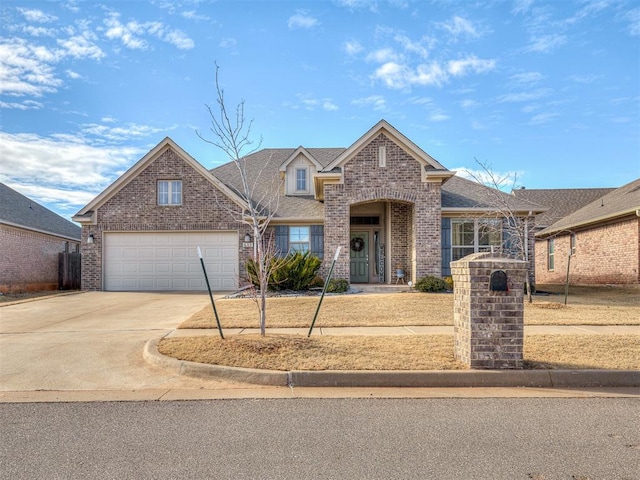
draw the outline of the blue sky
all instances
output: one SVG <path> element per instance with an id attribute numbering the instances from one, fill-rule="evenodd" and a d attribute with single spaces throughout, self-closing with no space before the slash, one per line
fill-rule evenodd
<path id="1" fill-rule="evenodd" d="M 247 118 L 254 118 L 253 131 L 264 147 L 347 147 L 383 117 L 450 170 L 478 169 L 475 159 L 488 163 L 497 174 L 517 173 L 518 184 L 531 188 L 616 187 L 640 177 L 640 5 L 636 0 L 554 1 L 413 1 L 409 0 L 259 1 L 3 1 L 0 12 L 0 181 L 69 218 L 167 135 L 209 169 L 226 161 L 222 153 L 200 139 L 195 131 L 207 132 L 209 119 L 205 104 L 215 104 L 215 61 L 220 65 L 221 82 L 231 106 L 244 99 Z"/>

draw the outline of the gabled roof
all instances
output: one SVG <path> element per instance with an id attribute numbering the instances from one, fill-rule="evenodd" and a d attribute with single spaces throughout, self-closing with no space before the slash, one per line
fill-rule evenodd
<path id="1" fill-rule="evenodd" d="M 323 166 L 307 149 L 302 146 L 300 146 L 280 165 L 279 170 L 282 171 L 286 171 L 286 167 L 296 158 L 300 155 L 302 155 L 306 158 L 312 163 L 313 163 L 317 170 L 322 170 Z"/>
<path id="2" fill-rule="evenodd" d="M 541 229 L 549 226 L 577 210 L 613 191 L 613 188 L 559 189 L 522 189 L 517 189 L 512 192 L 518 198 L 547 207 L 547 211 L 543 213 L 536 218 L 536 226 Z"/>
<path id="3" fill-rule="evenodd" d="M 0 223 L 8 225 L 79 241 L 81 237 L 81 231 L 80 227 L 76 225 L 4 184 L 0 182 Z"/>
<path id="4" fill-rule="evenodd" d="M 336 158 L 331 163 L 325 167 L 324 171 L 328 172 L 337 167 L 341 167 L 346 163 L 374 138 L 381 133 L 385 134 L 422 164 L 430 170 L 434 170 L 444 172 L 450 172 L 436 160 L 425 152 L 409 139 L 390 124 L 386 120 L 382 119 Z M 455 175 L 453 171 L 449 176 Z"/>
<path id="5" fill-rule="evenodd" d="M 513 213 L 526 214 L 532 211 L 532 214 L 538 214 L 544 211 L 544 207 L 498 190 L 490 188 L 475 181 L 470 180 L 457 176 L 453 176 L 442 187 L 441 204 L 443 213 L 460 213 L 478 211 L 493 211 L 500 209 L 509 208 Z"/>
<path id="6" fill-rule="evenodd" d="M 622 217 L 640 215 L 640 178 L 614 190 L 554 223 L 549 227 L 536 234 L 536 236 L 547 236 L 564 231 L 570 231 L 574 229 L 583 228 L 601 223 L 612 221 Z"/>
<path id="7" fill-rule="evenodd" d="M 240 196 L 230 189 L 214 176 L 204 167 L 179 146 L 170 137 L 166 137 L 121 176 L 75 215 L 73 219 L 81 223 L 91 221 L 94 212 L 138 175 L 144 169 L 168 149 L 172 149 L 179 157 L 202 175 L 207 180 L 242 208 L 246 208 L 246 204 Z"/>
<path id="8" fill-rule="evenodd" d="M 275 186 L 280 184 L 279 170 L 281 165 L 287 160 L 294 157 L 294 153 L 301 149 L 287 148 L 267 148 L 243 157 L 249 185 L 254 186 L 253 200 L 257 201 L 261 198 L 269 197 Z M 324 205 L 316 200 L 311 196 L 286 196 L 282 187 L 278 191 L 278 208 L 273 219 L 275 221 L 293 220 L 298 219 L 322 222 L 324 218 Z M 231 188 L 241 191 L 242 187 L 240 173 L 237 167 L 232 161 L 211 170 L 211 173 Z M 304 150 L 323 166 L 328 164 L 345 150 L 342 148 L 308 148 Z"/>

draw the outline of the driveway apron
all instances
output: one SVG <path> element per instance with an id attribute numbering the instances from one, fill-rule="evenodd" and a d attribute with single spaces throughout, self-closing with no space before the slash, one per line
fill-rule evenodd
<path id="1" fill-rule="evenodd" d="M 206 305 L 209 299 L 207 294 L 194 293 L 87 292 L 82 294 L 55 297 L 0 308 L 0 391 L 71 390 L 130 390 L 168 388 L 226 388 L 231 385 L 229 381 L 203 380 L 173 375 L 147 364 L 142 357 L 143 346 L 151 338 L 158 338 L 172 331 L 181 322 Z"/>

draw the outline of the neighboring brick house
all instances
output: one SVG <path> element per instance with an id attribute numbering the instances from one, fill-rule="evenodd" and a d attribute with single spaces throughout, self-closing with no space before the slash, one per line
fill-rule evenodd
<path id="1" fill-rule="evenodd" d="M 566 282 L 567 269 L 569 265 L 569 283 L 574 284 L 617 284 L 640 285 L 640 178 L 619 188 L 599 196 L 593 201 L 557 221 L 536 234 L 536 280 L 538 284 L 557 284 Z"/>
<path id="2" fill-rule="evenodd" d="M 502 221 L 494 205 L 495 191 L 489 196 L 486 187 L 456 176 L 383 119 L 348 148 L 315 148 L 263 149 L 244 158 L 246 175 L 252 188 L 252 201 L 269 209 L 269 197 L 277 201 L 270 224 L 277 249 L 282 253 L 296 250 L 309 251 L 331 260 L 338 246 L 343 247 L 333 275 L 357 283 L 395 283 L 397 268 L 405 271 L 405 279 L 414 281 L 425 275 L 450 276 L 449 262 L 471 253 L 502 247 L 508 240 L 502 232 Z M 204 259 L 216 290 L 231 290 L 243 283 L 245 262 L 253 253 L 252 232 L 238 215 L 246 206 L 241 193 L 241 177 L 235 164 L 229 163 L 208 171 L 167 137 L 73 218 L 83 225 L 83 289 L 97 290 L 196 290 L 204 288 L 195 246 L 205 246 Z M 530 229 L 534 226 L 533 217 L 543 209 L 518 197 L 498 192 L 511 209 L 529 220 Z M 91 234 L 94 243 L 86 243 Z"/>
<path id="3" fill-rule="evenodd" d="M 42 206 L 4 184 L 0 183 L 0 292 L 5 294 L 37 291 L 54 290 L 58 288 L 58 253 L 63 252 L 79 252 L 81 228 Z"/>

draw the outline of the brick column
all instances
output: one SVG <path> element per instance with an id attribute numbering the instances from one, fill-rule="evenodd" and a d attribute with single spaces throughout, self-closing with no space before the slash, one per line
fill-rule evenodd
<path id="1" fill-rule="evenodd" d="M 490 253 L 477 253 L 451 263 L 451 270 L 454 283 L 454 312 L 455 358 L 472 368 L 481 369 L 523 369 L 523 324 L 524 302 L 524 283 L 527 271 L 527 262 L 497 257 Z M 499 270 L 505 271 L 507 277 L 508 291 L 491 291 L 490 286 L 491 273 Z"/>

